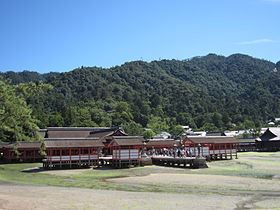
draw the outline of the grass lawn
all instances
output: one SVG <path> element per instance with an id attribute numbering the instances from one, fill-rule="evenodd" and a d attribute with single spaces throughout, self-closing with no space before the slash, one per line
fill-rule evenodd
<path id="1" fill-rule="evenodd" d="M 231 160 L 208 162 L 209 168 L 205 169 L 190 169 L 174 168 L 153 166 L 139 167 L 128 169 L 86 169 L 64 170 L 41 171 L 27 170 L 26 169 L 34 168 L 43 166 L 39 163 L 9 164 L 0 165 L 0 183 L 11 183 L 18 184 L 39 185 L 73 187 L 101 189 L 107 189 L 129 191 L 172 192 L 185 192 L 184 187 L 167 185 L 169 184 L 131 184 L 111 182 L 106 180 L 111 178 L 126 177 L 143 176 L 151 174 L 171 173 L 172 174 L 194 174 L 215 175 L 219 175 L 256 178 L 263 179 L 271 179 L 276 175 L 280 176 L 280 152 L 276 153 L 261 153 L 249 152 L 247 153 L 239 153 L 239 158 Z"/>

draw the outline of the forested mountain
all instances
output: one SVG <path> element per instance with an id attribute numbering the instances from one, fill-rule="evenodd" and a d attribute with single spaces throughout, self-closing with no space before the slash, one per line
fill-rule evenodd
<path id="1" fill-rule="evenodd" d="M 106 69 L 94 67 L 82 67 L 66 73 L 55 73 L 43 74 L 25 71 L 20 73 L 8 72 L 0 74 L 14 84 L 43 81 L 54 87 L 39 94 L 26 97 L 27 102 L 31 107 L 35 116 L 40 122 L 39 127 L 54 126 L 108 126 L 115 125 L 124 126 L 131 133 L 139 133 L 142 127 L 150 127 L 156 132 L 163 130 L 168 130 L 176 132 L 176 125 L 190 125 L 195 128 L 202 128 L 208 130 L 254 127 L 258 127 L 266 121 L 275 117 L 280 117 L 280 65 L 267 61 L 240 54 L 235 54 L 227 57 L 211 54 L 182 61 L 176 60 L 164 60 L 148 62 L 139 61 L 129 62 L 122 65 Z"/>

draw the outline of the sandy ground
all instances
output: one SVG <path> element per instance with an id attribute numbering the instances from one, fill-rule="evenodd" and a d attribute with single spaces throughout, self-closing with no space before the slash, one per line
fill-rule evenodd
<path id="1" fill-rule="evenodd" d="M 207 190 L 207 188 L 218 189 L 216 190 L 223 189 L 230 189 L 230 190 L 234 189 L 250 191 L 270 191 L 275 192 L 280 195 L 280 180 L 278 179 L 272 180 L 241 177 L 232 176 L 214 175 L 187 174 L 166 174 L 163 173 L 159 174 L 151 174 L 147 176 L 139 177 L 129 177 L 113 179 L 109 179 L 108 181 L 119 182 L 117 183 L 144 184 L 165 184 L 167 183 L 171 185 L 185 186 L 191 188 L 192 186 L 204 188 Z"/>
<path id="2" fill-rule="evenodd" d="M 0 209 L 15 210 L 31 210 L 35 209 L 46 210 L 50 209 L 53 210 L 57 209 L 61 210 L 66 209 L 111 209 L 115 210 L 122 209 L 160 209 L 164 210 L 179 209 L 242 209 L 246 203 L 250 202 L 251 197 L 231 196 L 207 195 L 201 196 L 202 195 L 184 194 L 158 193 L 126 192 L 118 191 L 96 190 L 76 188 L 51 187 L 35 186 L 10 185 L 1 184 L 0 187 Z"/>

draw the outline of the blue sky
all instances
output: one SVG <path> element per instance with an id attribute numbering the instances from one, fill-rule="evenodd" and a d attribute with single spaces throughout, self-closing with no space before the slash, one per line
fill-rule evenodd
<path id="1" fill-rule="evenodd" d="M 236 53 L 243 53 L 275 62 L 280 60 L 280 0 L 133 0 L 0 0 L 0 71 L 15 70 L 15 71 L 30 70 L 42 72 L 57 71 L 68 71 L 80 66 L 94 66 L 111 67 L 129 61 L 142 59 L 148 61 L 162 59 L 183 59 L 213 53 L 225 55 Z"/>

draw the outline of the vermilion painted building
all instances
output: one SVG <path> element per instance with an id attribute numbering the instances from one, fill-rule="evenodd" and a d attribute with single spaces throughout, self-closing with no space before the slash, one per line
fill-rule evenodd
<path id="1" fill-rule="evenodd" d="M 5 162 L 38 162 L 42 160 L 42 156 L 40 154 L 40 150 L 41 142 L 16 142 L 18 143 L 10 144 L 2 144 L 2 148 L 0 151 L 1 154 L 2 152 L 2 160 Z"/>
<path id="2" fill-rule="evenodd" d="M 141 152 L 143 147 L 143 143 L 144 141 L 143 137 L 137 136 L 113 136 L 111 141 L 109 145 L 107 146 L 111 149 L 112 153 L 112 165 L 117 168 L 128 167 L 132 165 L 136 166 L 140 164 Z"/>
<path id="3" fill-rule="evenodd" d="M 209 159 L 231 159 L 234 157 L 238 158 L 237 157 L 237 152 L 238 140 L 233 137 L 217 136 L 208 136 L 204 137 L 192 136 L 186 136 L 182 141 L 182 145 L 184 146 L 185 150 L 187 156 L 194 157 L 200 155 Z"/>
<path id="4" fill-rule="evenodd" d="M 99 166 L 99 158 L 102 152 L 104 145 L 98 138 L 71 138 L 73 139 L 68 138 L 66 139 L 60 138 L 56 139 L 55 138 L 51 139 L 46 139 L 45 142 L 46 152 L 46 156 L 42 163 L 45 168 L 57 168 L 68 167 L 73 168 L 71 167 L 93 166 Z"/>

